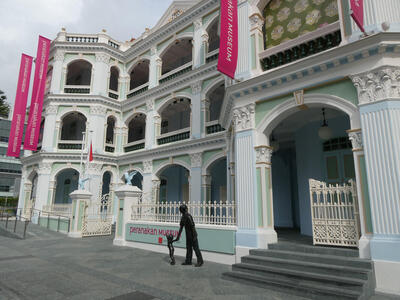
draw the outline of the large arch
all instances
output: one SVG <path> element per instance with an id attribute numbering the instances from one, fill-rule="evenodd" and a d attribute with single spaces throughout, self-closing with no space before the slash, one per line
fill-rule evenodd
<path id="1" fill-rule="evenodd" d="M 86 124 L 87 120 L 86 116 L 79 112 L 74 111 L 64 114 L 61 119 L 60 134 L 60 140 L 75 141 L 77 140 L 82 141 L 83 137 L 83 132 L 86 132 Z"/>
<path id="2" fill-rule="evenodd" d="M 53 204 L 71 204 L 72 201 L 69 195 L 75 190 L 78 189 L 79 171 L 75 168 L 69 167 L 65 167 L 67 168 L 63 168 L 56 173 L 54 177 L 56 181 L 56 185 L 54 197 Z"/>
<path id="3" fill-rule="evenodd" d="M 72 86 L 81 85 L 89 86 L 91 85 L 92 73 L 92 63 L 86 60 L 82 59 L 77 59 L 68 63 L 67 67 L 66 84 L 67 85 L 74 85 Z"/>
<path id="4" fill-rule="evenodd" d="M 119 83 L 120 71 L 118 67 L 116 66 L 112 66 L 110 67 L 109 86 L 109 90 L 116 92 L 120 91 L 119 90 Z"/>
<path id="5" fill-rule="evenodd" d="M 180 97 L 176 96 L 175 98 L 171 98 L 163 103 L 158 110 L 158 112 L 161 118 L 161 125 L 157 134 L 160 135 L 180 130 L 186 129 L 191 127 L 191 99 L 187 97 Z"/>
<path id="6" fill-rule="evenodd" d="M 160 57 L 162 60 L 162 66 L 161 75 L 168 73 L 192 61 L 193 56 L 192 39 L 191 37 L 185 37 L 183 38 L 178 38 L 167 46 L 161 53 Z"/>
<path id="7" fill-rule="evenodd" d="M 148 83 L 149 82 L 150 66 L 150 59 L 142 58 L 141 59 L 134 63 L 129 70 L 128 75 L 129 73 L 130 79 L 129 90 L 133 90 Z"/>
<path id="8" fill-rule="evenodd" d="M 217 17 L 213 19 L 213 20 L 208 26 L 206 30 L 206 31 L 208 35 L 208 46 L 207 53 L 211 52 L 215 50 L 219 49 L 220 38 L 219 37 L 218 32 L 219 22 L 219 18 Z"/>
<path id="9" fill-rule="evenodd" d="M 227 175 L 228 177 L 227 168 L 227 157 L 225 153 L 221 153 L 213 159 L 208 162 L 203 168 L 203 176 L 204 196 L 204 200 L 208 202 L 224 203 L 227 202 Z"/>

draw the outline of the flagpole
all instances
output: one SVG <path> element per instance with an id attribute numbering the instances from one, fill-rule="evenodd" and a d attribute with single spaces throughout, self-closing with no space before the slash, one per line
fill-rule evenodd
<path id="1" fill-rule="evenodd" d="M 83 171 L 82 168 L 83 160 L 84 144 L 86 132 L 82 132 L 82 142 L 81 151 L 80 168 L 79 179 L 83 180 L 83 176 L 82 175 Z"/>

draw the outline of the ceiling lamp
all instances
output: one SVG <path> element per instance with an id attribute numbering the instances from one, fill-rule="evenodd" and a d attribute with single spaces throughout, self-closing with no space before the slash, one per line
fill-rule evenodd
<path id="1" fill-rule="evenodd" d="M 325 116 L 325 108 L 322 108 L 323 119 L 323 123 L 321 127 L 319 128 L 318 132 L 318 136 L 323 140 L 329 140 L 332 136 L 332 131 L 328 126 Z"/>

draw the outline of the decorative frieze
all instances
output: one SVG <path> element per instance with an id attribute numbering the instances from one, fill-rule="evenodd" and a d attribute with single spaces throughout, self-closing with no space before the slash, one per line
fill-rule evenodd
<path id="1" fill-rule="evenodd" d="M 253 14 L 250 18 L 249 17 L 250 21 L 251 30 L 253 30 L 257 29 L 262 32 L 262 28 L 264 21 L 261 15 L 257 14 Z"/>
<path id="2" fill-rule="evenodd" d="M 353 152 L 354 151 L 362 151 L 363 149 L 363 145 L 362 134 L 361 129 L 352 129 L 354 130 L 349 130 L 347 131 L 349 138 L 352 143 Z"/>
<path id="3" fill-rule="evenodd" d="M 45 110 L 45 114 L 46 116 L 52 114 L 56 114 L 58 110 L 58 106 L 54 105 L 50 105 L 46 106 Z"/>
<path id="4" fill-rule="evenodd" d="M 236 132 L 251 129 L 255 127 L 255 105 L 254 103 L 241 107 L 234 108 L 233 113 L 233 119 Z"/>
<path id="5" fill-rule="evenodd" d="M 264 164 L 271 165 L 271 159 L 273 151 L 273 148 L 268 146 L 264 146 L 259 146 L 255 147 L 256 155 L 256 164 Z"/>
<path id="6" fill-rule="evenodd" d="M 191 86 L 192 94 L 195 95 L 200 93 L 202 88 L 202 82 L 200 81 L 198 81 L 194 83 Z"/>
<path id="7" fill-rule="evenodd" d="M 91 106 L 90 109 L 90 114 L 93 115 L 99 115 L 104 116 L 106 114 L 107 110 L 107 108 L 102 106 L 97 105 L 95 106 Z"/>
<path id="8" fill-rule="evenodd" d="M 153 169 L 153 164 L 151 160 L 147 161 L 143 161 L 143 169 L 144 173 L 152 173 Z"/>
<path id="9" fill-rule="evenodd" d="M 191 167 L 201 167 L 202 165 L 202 152 L 198 152 L 200 153 L 194 153 L 190 154 L 191 163 Z"/>
<path id="10" fill-rule="evenodd" d="M 400 68 L 393 66 L 385 66 L 380 68 L 360 74 L 352 76 L 351 77 L 354 85 L 357 89 L 358 94 L 359 104 L 363 104 L 372 103 L 377 101 L 400 97 Z"/>
<path id="11" fill-rule="evenodd" d="M 102 62 L 106 64 L 108 64 L 110 59 L 110 55 L 103 53 L 96 53 L 95 55 L 96 59 L 96 62 Z"/>

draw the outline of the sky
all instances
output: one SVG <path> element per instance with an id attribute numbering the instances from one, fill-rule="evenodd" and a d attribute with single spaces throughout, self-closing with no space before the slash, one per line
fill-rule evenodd
<path id="1" fill-rule="evenodd" d="M 41 35 L 53 40 L 63 26 L 68 33 L 99 33 L 102 29 L 106 29 L 108 34 L 114 39 L 121 41 L 129 40 L 133 37 L 139 37 L 144 31 L 146 27 L 153 27 L 172 2 L 172 0 L 0 0 L 0 90 L 4 91 L 10 104 L 14 104 L 20 61 L 22 53 L 35 57 L 37 49 L 38 36 Z M 31 75 L 33 79 L 34 69 L 33 65 Z M 28 104 L 30 99 L 29 93 Z"/>

